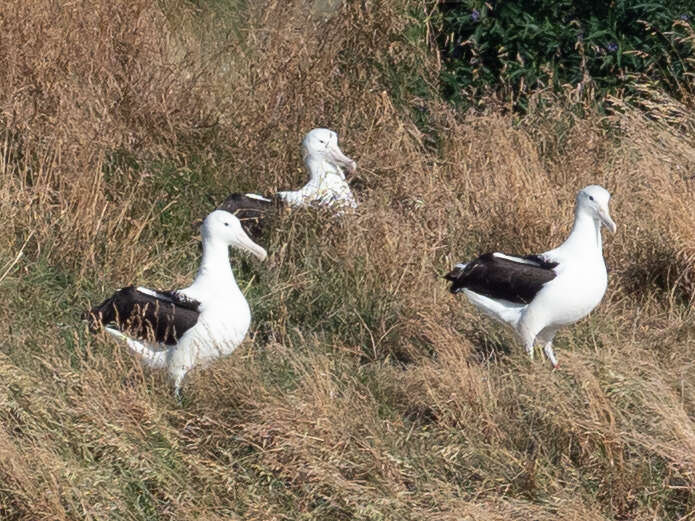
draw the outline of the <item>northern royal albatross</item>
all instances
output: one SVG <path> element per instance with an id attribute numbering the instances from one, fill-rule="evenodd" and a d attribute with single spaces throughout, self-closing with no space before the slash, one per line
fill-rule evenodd
<path id="1" fill-rule="evenodd" d="M 614 233 L 616 226 L 609 213 L 610 193 L 599 185 L 590 185 L 581 190 L 576 197 L 575 218 L 573 227 L 567 240 L 557 248 L 538 255 L 514 256 L 496 252 L 485 254 L 469 262 L 458 264 L 444 277 L 452 283 L 449 291 L 455 294 L 462 291 L 475 306 L 491 317 L 512 327 L 520 337 L 530 358 L 533 359 L 534 342 L 539 341 L 544 344 L 544 352 L 555 369 L 557 362 L 552 346 L 553 338 L 559 328 L 576 322 L 591 312 L 601 302 L 607 287 L 607 273 L 602 252 L 601 224 Z"/>
<path id="2" fill-rule="evenodd" d="M 338 209 L 357 208 L 357 203 L 347 182 L 343 168 L 349 173 L 354 173 L 357 167 L 355 161 L 344 155 L 338 145 L 338 136 L 334 131 L 322 128 L 316 128 L 307 133 L 302 142 L 304 162 L 310 176 L 309 182 L 298 191 L 282 191 L 270 197 L 265 197 L 255 194 L 232 193 L 218 208 L 234 214 L 240 219 L 249 234 L 257 239 L 261 232 L 263 219 L 269 213 L 284 205 L 292 207 L 313 206 L 333 207 Z"/>
<path id="3" fill-rule="evenodd" d="M 118 291 L 89 312 L 91 331 L 97 331 L 103 324 L 108 333 L 125 340 L 128 346 L 143 359 L 148 366 L 155 368 L 167 368 L 178 397 L 184 376 L 193 367 L 229 354 L 243 341 L 250 325 L 251 315 L 248 303 L 237 285 L 228 257 L 229 246 L 249 251 L 263 261 L 267 255 L 265 250 L 250 239 L 244 231 L 238 218 L 226 211 L 216 210 L 208 215 L 201 225 L 202 245 L 202 260 L 197 274 L 192 284 L 184 289 L 163 292 L 141 287 L 129 286 Z"/>

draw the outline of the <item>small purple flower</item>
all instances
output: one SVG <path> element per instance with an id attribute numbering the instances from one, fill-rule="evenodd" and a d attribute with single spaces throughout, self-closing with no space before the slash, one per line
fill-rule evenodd
<path id="1" fill-rule="evenodd" d="M 689 16 L 686 14 L 681 14 L 680 16 L 680 20 L 684 21 L 688 21 L 689 20 Z"/>
<path id="2" fill-rule="evenodd" d="M 473 9 L 471 13 L 471 19 L 475 22 L 477 22 L 480 18 L 480 13 L 477 9 Z"/>
<path id="3" fill-rule="evenodd" d="M 613 42 L 610 42 L 606 47 L 606 49 L 607 51 L 612 53 L 616 51 L 617 51 L 618 47 L 617 43 Z"/>

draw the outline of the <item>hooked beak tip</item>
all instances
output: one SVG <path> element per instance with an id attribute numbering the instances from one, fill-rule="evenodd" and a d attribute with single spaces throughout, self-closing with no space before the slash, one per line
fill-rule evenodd
<path id="1" fill-rule="evenodd" d="M 612 219 L 607 209 L 602 208 L 598 210 L 598 215 L 601 222 L 607 229 L 611 231 L 611 233 L 615 233 L 617 228 L 616 224 Z"/>
<path id="2" fill-rule="evenodd" d="M 609 217 L 603 217 L 602 220 L 603 225 L 612 233 L 616 233 L 617 226 L 615 222 Z"/>
<path id="3" fill-rule="evenodd" d="M 247 252 L 258 258 L 260 261 L 264 261 L 267 257 L 267 251 L 263 247 L 258 244 L 246 234 L 246 232 L 242 229 L 240 234 L 237 238 L 233 245 L 238 248 Z"/>

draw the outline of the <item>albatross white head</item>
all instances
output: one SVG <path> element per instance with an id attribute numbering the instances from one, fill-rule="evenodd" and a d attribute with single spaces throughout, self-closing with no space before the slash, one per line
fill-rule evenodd
<path id="1" fill-rule="evenodd" d="M 608 204 L 611 196 L 607 190 L 598 185 L 589 185 L 581 190 L 578 194 L 576 200 L 576 214 L 583 213 L 589 215 L 593 220 L 609 229 L 613 234 L 616 230 L 616 225 L 610 216 Z"/>
<path id="2" fill-rule="evenodd" d="M 250 252 L 262 261 L 268 256 L 266 250 L 254 242 L 246 233 L 242 227 L 240 220 L 232 214 L 223 210 L 215 210 L 206 217 L 201 226 L 201 231 L 204 247 L 220 244 L 226 248 L 230 246 Z"/>
<path id="3" fill-rule="evenodd" d="M 345 168 L 349 174 L 356 171 L 357 166 L 355 161 L 343 154 L 338 145 L 338 137 L 335 131 L 323 128 L 316 128 L 307 133 L 302 142 L 304 159 L 313 177 L 325 175 L 325 169 L 316 163 L 321 162 L 325 162 L 338 168 L 338 173 L 342 174 L 340 167 Z"/>
<path id="4" fill-rule="evenodd" d="M 314 205 L 319 206 L 349 207 L 356 208 L 357 203 L 346 180 L 342 168 L 346 169 L 349 174 L 357 169 L 355 161 L 344 155 L 338 146 L 338 137 L 334 131 L 322 128 L 316 128 L 307 133 L 302 142 L 305 165 L 310 174 L 310 178 L 307 184 L 299 190 L 278 192 L 277 196 L 288 205 L 297 207 Z"/>

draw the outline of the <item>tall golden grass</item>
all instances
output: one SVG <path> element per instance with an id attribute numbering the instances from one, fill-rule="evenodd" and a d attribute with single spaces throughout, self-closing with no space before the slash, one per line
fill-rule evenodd
<path id="1" fill-rule="evenodd" d="M 695 296 L 694 100 L 675 101 L 646 88 L 640 108 L 616 98 L 608 115 L 550 96 L 521 119 L 500 109 L 462 115 L 436 97 L 437 53 L 428 46 L 432 5 L 418 0 L 349 2 L 267 2 L 233 4 L 127 1 L 59 2 L 6 0 L 0 19 L 0 119 L 2 126 L 0 205 L 0 286 L 5 304 L 0 309 L 0 514 L 3 519 L 175 519 L 318 520 L 689 519 L 695 508 L 695 357 L 692 303 Z M 266 238 L 270 259 L 263 266 L 233 254 L 234 270 L 255 314 L 250 339 L 229 358 L 190 376 L 181 405 L 174 400 L 164 376 L 145 370 L 123 345 L 88 334 L 79 314 L 91 303 L 128 282 L 164 288 L 186 285 L 196 270 L 198 251 L 192 223 L 233 190 L 274 191 L 304 182 L 299 144 L 304 132 L 318 125 L 337 130 L 344 151 L 359 161 L 354 183 L 362 203 L 357 213 L 338 220 L 306 211 L 281 215 Z M 597 312 L 557 337 L 561 371 L 527 360 L 514 337 L 449 294 L 440 276 L 455 262 L 486 250 L 543 251 L 561 242 L 570 229 L 575 191 L 594 182 L 609 188 L 619 233 L 604 238 L 610 288 Z"/>

